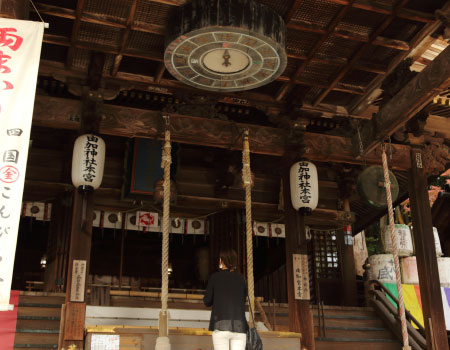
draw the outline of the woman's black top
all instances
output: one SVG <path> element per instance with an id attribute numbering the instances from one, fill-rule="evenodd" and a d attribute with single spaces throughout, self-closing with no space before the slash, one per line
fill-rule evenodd
<path id="1" fill-rule="evenodd" d="M 247 322 L 245 316 L 245 304 L 247 293 L 246 283 L 244 277 L 238 272 L 231 272 L 227 270 L 214 273 L 209 280 L 204 298 L 204 304 L 212 307 L 209 329 L 211 331 L 217 330 L 243 333 L 247 333 Z"/>

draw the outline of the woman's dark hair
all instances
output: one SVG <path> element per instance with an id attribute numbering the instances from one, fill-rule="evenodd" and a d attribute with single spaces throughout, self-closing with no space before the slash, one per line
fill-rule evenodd
<path id="1" fill-rule="evenodd" d="M 225 249 L 220 252 L 220 257 L 222 261 L 228 269 L 228 270 L 232 271 L 237 270 L 237 255 L 234 249 Z"/>

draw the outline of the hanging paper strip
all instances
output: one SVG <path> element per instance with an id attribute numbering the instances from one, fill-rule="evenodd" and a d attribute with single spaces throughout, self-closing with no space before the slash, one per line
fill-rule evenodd
<path id="1" fill-rule="evenodd" d="M 20 215 L 22 206 L 22 199 L 28 151 L 37 77 L 44 27 L 44 23 L 0 18 L 0 160 L 0 311 L 9 309 L 10 291 Z"/>

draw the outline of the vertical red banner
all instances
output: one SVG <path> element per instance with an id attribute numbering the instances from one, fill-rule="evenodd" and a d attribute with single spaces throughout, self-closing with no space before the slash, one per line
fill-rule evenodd
<path id="1" fill-rule="evenodd" d="M 0 312 L 0 342 L 2 350 L 13 350 L 14 343 L 16 330 L 17 314 L 19 299 L 19 291 L 11 291 L 9 304 L 15 305 L 13 311 L 4 311 Z"/>

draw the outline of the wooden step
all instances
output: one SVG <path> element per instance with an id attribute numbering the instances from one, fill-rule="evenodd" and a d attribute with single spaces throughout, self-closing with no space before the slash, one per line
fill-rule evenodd
<path id="1" fill-rule="evenodd" d="M 324 320 L 325 326 L 338 327 L 371 327 L 384 328 L 384 324 L 382 320 L 375 316 L 364 316 L 330 315 L 325 315 Z M 319 325 L 319 319 L 316 315 L 314 318 L 314 325 L 317 326 Z"/>
<path id="2" fill-rule="evenodd" d="M 61 305 L 65 303 L 65 297 L 63 296 L 57 296 L 49 295 L 51 296 L 35 295 L 23 295 L 21 294 L 19 298 L 19 302 L 21 303 L 48 304 L 52 304 Z"/>
<path id="3" fill-rule="evenodd" d="M 50 329 L 59 330 L 60 324 L 60 317 L 44 316 L 18 316 L 16 328 L 19 329 Z"/>
<path id="4" fill-rule="evenodd" d="M 58 345 L 56 344 L 42 344 L 14 344 L 14 345 L 13 349 L 22 350 L 20 349 L 33 350 L 51 350 L 58 349 Z"/>
<path id="5" fill-rule="evenodd" d="M 59 330 L 48 330 L 40 329 L 42 330 L 31 329 L 33 330 L 27 329 L 16 329 L 15 342 L 14 340 L 15 345 L 28 345 L 31 347 L 36 347 L 35 344 L 44 345 L 50 345 L 52 346 L 58 343 L 59 334 Z"/>
<path id="6" fill-rule="evenodd" d="M 316 350 L 382 350 L 401 350 L 402 346 L 400 342 L 396 340 L 364 339 L 366 338 L 358 339 L 334 338 L 316 338 L 315 347 Z"/>
<path id="7" fill-rule="evenodd" d="M 374 339 L 396 339 L 393 333 L 389 330 L 385 328 L 371 327 L 337 327 L 325 326 L 325 337 L 330 338 L 346 338 L 359 339 L 363 338 Z M 317 338 L 319 334 L 319 327 L 315 327 L 315 334 Z"/>
<path id="8" fill-rule="evenodd" d="M 46 306 L 43 304 L 38 304 L 42 306 L 33 306 L 29 304 L 24 304 L 28 306 L 25 306 L 19 303 L 18 312 L 18 316 L 45 316 L 60 317 L 61 312 L 61 308 L 59 307 L 50 307 Z"/>
<path id="9" fill-rule="evenodd" d="M 324 306 L 323 313 L 326 315 L 339 315 L 346 316 L 344 315 L 353 316 L 376 316 L 375 310 L 370 307 L 348 307 L 328 306 Z M 311 307 L 312 315 L 317 315 L 318 311 L 317 306 Z"/>

